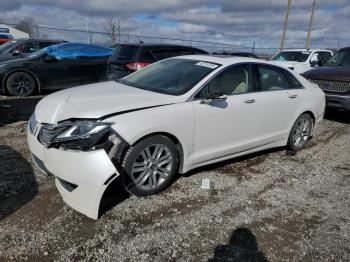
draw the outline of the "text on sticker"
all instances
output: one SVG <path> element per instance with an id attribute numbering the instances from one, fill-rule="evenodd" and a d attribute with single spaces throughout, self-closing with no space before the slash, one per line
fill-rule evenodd
<path id="1" fill-rule="evenodd" d="M 194 65 L 196 65 L 206 67 L 213 69 L 217 68 L 218 66 L 218 65 L 206 62 L 199 62 Z"/>

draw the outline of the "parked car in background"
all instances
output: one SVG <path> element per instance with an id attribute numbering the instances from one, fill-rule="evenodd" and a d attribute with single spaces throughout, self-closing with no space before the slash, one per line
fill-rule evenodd
<path id="1" fill-rule="evenodd" d="M 73 208 L 94 219 L 98 219 L 100 202 L 105 190 L 120 175 L 126 189 L 135 195 L 144 196 L 158 193 L 170 185 L 178 173 L 182 174 L 200 166 L 275 147 L 285 146 L 294 151 L 300 150 L 306 145 L 314 130 L 323 117 L 325 102 L 324 92 L 295 72 L 257 59 L 234 57 L 220 57 L 204 55 L 193 55 L 166 59 L 146 67 L 122 79 L 62 91 L 45 97 L 38 104 L 29 122 L 27 139 L 34 160 L 40 169 L 55 175 L 56 185 L 64 201 Z"/>
<path id="2" fill-rule="evenodd" d="M 31 54 L 24 58 L 7 61 L 0 63 L 0 81 L 2 91 L 15 96 L 28 96 L 36 92 L 40 92 L 48 89 L 55 90 L 67 88 L 79 85 L 93 83 L 105 80 L 105 74 L 108 57 L 112 54 L 112 49 L 94 45 L 66 43 L 57 45 L 47 47 Z"/>
<path id="3" fill-rule="evenodd" d="M 185 55 L 202 54 L 208 54 L 206 51 L 196 48 L 188 46 L 165 44 L 150 44 L 140 43 L 138 44 L 122 44 L 115 46 L 115 50 L 113 54 L 108 61 L 107 78 L 111 80 L 121 78 L 126 76 L 144 67 L 157 61 L 172 57 Z"/>
<path id="4" fill-rule="evenodd" d="M 289 50 L 281 51 L 271 58 L 271 61 L 275 64 L 284 66 L 296 71 L 297 73 L 301 74 L 310 69 L 314 67 L 322 65 L 326 62 L 332 57 L 333 53 L 331 50 L 313 49 L 295 49 Z"/>
<path id="5" fill-rule="evenodd" d="M 1 62 L 14 59 L 22 58 L 32 53 L 41 49 L 49 46 L 66 42 L 67 41 L 58 40 L 36 39 L 14 39 L 0 46 L 0 62 Z"/>
<path id="6" fill-rule="evenodd" d="M 227 55 L 232 56 L 247 57 L 259 59 L 259 57 L 253 53 L 249 52 L 225 52 L 226 51 L 219 53 L 220 52 L 215 52 L 212 54 L 219 55 Z"/>
<path id="7" fill-rule="evenodd" d="M 5 33 L 0 33 L 0 45 L 1 45 L 13 39 L 13 36 L 11 34 Z"/>
<path id="8" fill-rule="evenodd" d="M 338 109 L 342 111 L 350 111 L 350 47 L 346 47 L 341 49 L 335 53 L 333 57 L 321 67 L 307 71 L 302 75 L 307 79 L 319 85 L 319 86 L 326 94 L 327 103 L 327 107 L 334 108 Z"/>

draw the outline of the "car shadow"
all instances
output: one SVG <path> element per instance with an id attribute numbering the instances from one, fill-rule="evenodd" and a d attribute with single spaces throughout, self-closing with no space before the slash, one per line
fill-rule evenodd
<path id="1" fill-rule="evenodd" d="M 219 245 L 215 248 L 213 257 L 208 260 L 210 262 L 226 261 L 235 262 L 266 262 L 268 261 L 263 252 L 259 251 L 259 250 L 255 235 L 247 228 L 238 228 L 232 232 L 228 245 Z"/>
<path id="2" fill-rule="evenodd" d="M 4 145 L 0 145 L 0 216 L 0 221 L 7 217 L 26 204 L 31 201 L 38 192 L 38 187 L 33 170 L 30 163 L 20 154 L 12 148 Z"/>
<path id="3" fill-rule="evenodd" d="M 122 181 L 121 176 L 119 176 L 109 184 L 109 185 L 104 193 L 100 203 L 99 214 L 99 218 L 106 214 L 107 212 L 116 206 L 124 201 L 129 198 L 130 194 L 126 191 L 124 185 Z"/>
<path id="4" fill-rule="evenodd" d="M 40 101 L 42 97 L 37 97 L 19 98 L 13 97 L 15 98 L 6 98 L 4 99 L 0 98 L 0 127 L 20 121 L 28 121 L 32 113 L 34 112 L 36 104 Z"/>
<path id="5" fill-rule="evenodd" d="M 350 123 L 350 113 L 348 112 L 338 111 L 340 110 L 329 109 L 327 108 L 325 113 L 324 118 L 325 119 L 336 122 L 338 122 L 346 124 Z"/>

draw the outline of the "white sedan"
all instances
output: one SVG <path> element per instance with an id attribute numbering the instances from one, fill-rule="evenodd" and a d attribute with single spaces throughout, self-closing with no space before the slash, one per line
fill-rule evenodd
<path id="1" fill-rule="evenodd" d="M 318 87 L 292 71 L 262 61 L 249 58 L 204 56 L 196 55 L 173 58 L 158 62 L 115 82 L 99 83 L 62 91 L 50 95 L 41 100 L 29 122 L 28 129 L 28 144 L 36 163 L 41 170 L 55 176 L 57 187 L 65 202 L 78 211 L 94 219 L 98 218 L 101 198 L 106 189 L 116 177 L 121 176 L 126 189 L 136 195 L 143 196 L 158 193 L 170 185 L 177 173 L 182 174 L 197 167 L 270 148 L 286 146 L 291 150 L 296 151 L 302 149 L 312 135 L 314 129 L 323 117 L 325 105 L 325 96 Z"/>

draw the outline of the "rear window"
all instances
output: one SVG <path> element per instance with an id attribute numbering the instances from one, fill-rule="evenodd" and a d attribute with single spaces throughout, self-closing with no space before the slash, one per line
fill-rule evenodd
<path id="1" fill-rule="evenodd" d="M 115 50 L 110 59 L 113 61 L 131 61 L 136 59 L 138 52 L 140 49 L 140 47 L 136 46 L 121 45 Z"/>

